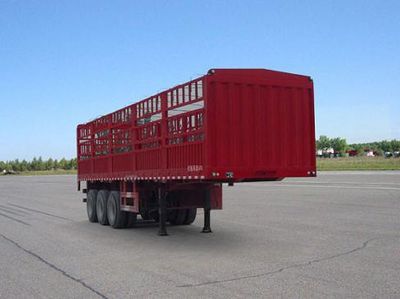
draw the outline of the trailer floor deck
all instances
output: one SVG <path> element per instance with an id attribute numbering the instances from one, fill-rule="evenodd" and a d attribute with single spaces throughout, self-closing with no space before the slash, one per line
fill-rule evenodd
<path id="1" fill-rule="evenodd" d="M 75 176 L 0 177 L 0 298 L 48 297 L 123 298 L 130 296 L 187 298 L 191 297 L 235 298 L 252 297 L 314 297 L 400 297 L 400 172 L 327 172 L 314 179 L 290 179 L 280 182 L 238 184 L 233 187 L 224 187 L 224 211 L 212 211 L 211 220 L 213 234 L 201 234 L 202 215 L 190 226 L 168 227 L 169 237 L 157 237 L 157 225 L 144 224 L 137 228 L 118 230 L 88 222 L 81 194 L 75 191 Z"/>

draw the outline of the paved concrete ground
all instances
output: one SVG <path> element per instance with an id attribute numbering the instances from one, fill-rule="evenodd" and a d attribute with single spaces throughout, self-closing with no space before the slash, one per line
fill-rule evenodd
<path id="1" fill-rule="evenodd" d="M 75 192 L 75 176 L 23 177 L 0 177 L 0 298 L 81 298 L 174 297 L 178 298 L 197 297 L 232 298 L 257 297 L 310 298 L 333 297 L 350 298 L 400 298 L 400 172 L 340 172 L 334 173 L 321 173 L 317 179 L 292 179 L 280 182 L 242 184 L 224 189 L 224 210 L 212 212 L 213 234 L 201 234 L 202 216 L 192 226 L 169 227 L 170 237 L 157 237 L 157 227 L 152 225 L 134 229 L 116 230 L 88 222 L 81 194 Z"/>

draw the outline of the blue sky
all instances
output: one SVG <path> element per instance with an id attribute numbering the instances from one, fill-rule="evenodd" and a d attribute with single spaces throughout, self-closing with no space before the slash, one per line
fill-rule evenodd
<path id="1" fill-rule="evenodd" d="M 316 135 L 342 136 L 349 142 L 365 142 L 384 139 L 400 138 L 400 1 L 149 1 L 14 1 L 0 0 L 0 160 L 20 158 L 30 159 L 35 156 L 59 158 L 75 156 L 75 129 L 77 124 L 127 105 L 159 91 L 205 73 L 210 68 L 224 67 L 229 68 L 267 68 L 313 76 L 315 86 L 316 118 Z"/>

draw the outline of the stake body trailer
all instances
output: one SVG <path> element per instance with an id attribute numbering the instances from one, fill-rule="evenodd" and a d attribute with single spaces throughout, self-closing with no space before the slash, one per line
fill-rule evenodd
<path id="1" fill-rule="evenodd" d="M 134 225 L 139 214 L 143 220 L 159 222 L 159 235 L 166 235 L 166 222 L 175 225 L 188 225 L 195 220 L 197 208 L 204 208 L 204 232 L 210 232 L 210 209 L 222 209 L 222 183 L 232 185 L 239 182 L 276 181 L 288 177 L 316 177 L 313 83 L 311 77 L 262 69 L 211 69 L 207 74 L 196 79 L 174 87 L 77 127 L 78 187 L 79 191 L 81 182 L 86 182 L 85 199 L 89 221 L 120 228 Z"/>

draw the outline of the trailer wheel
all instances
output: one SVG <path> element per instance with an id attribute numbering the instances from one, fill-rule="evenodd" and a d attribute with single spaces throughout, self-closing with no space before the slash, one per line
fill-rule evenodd
<path id="1" fill-rule="evenodd" d="M 90 189 L 87 194 L 87 212 L 88 218 L 90 222 L 96 222 L 98 221 L 96 212 L 96 208 L 97 192 L 98 194 L 97 190 L 93 189 Z"/>
<path id="2" fill-rule="evenodd" d="M 187 209 L 187 213 L 186 218 L 183 224 L 188 225 L 192 224 L 194 221 L 196 217 L 197 213 L 197 208 L 190 208 L 192 209 Z"/>
<path id="3" fill-rule="evenodd" d="M 152 219 L 148 211 L 149 210 L 142 210 L 141 209 L 140 214 L 142 218 L 142 219 L 146 221 L 146 220 L 150 220 Z"/>
<path id="4" fill-rule="evenodd" d="M 97 193 L 96 210 L 97 218 L 99 223 L 103 225 L 108 225 L 107 212 L 107 202 L 109 190 L 101 190 Z"/>
<path id="5" fill-rule="evenodd" d="M 137 215 L 139 214 L 128 212 L 127 213 L 127 223 L 126 227 L 130 228 L 134 227 L 137 221 Z"/>
<path id="6" fill-rule="evenodd" d="M 117 191 L 111 191 L 109 194 L 107 202 L 107 216 L 108 222 L 110 226 L 117 229 L 118 228 L 123 228 L 127 226 L 127 216 L 128 218 L 127 212 L 121 211 L 120 206 L 120 193 Z"/>
<path id="7" fill-rule="evenodd" d="M 168 220 L 172 225 L 174 220 L 174 219 L 176 216 L 176 210 L 169 210 L 168 213 Z"/>
<path id="8" fill-rule="evenodd" d="M 181 210 L 176 210 L 174 214 L 173 212 L 173 217 L 170 219 L 169 220 L 171 224 L 176 225 L 180 225 L 184 224 L 187 214 L 187 210 L 185 209 L 179 209 Z"/>

